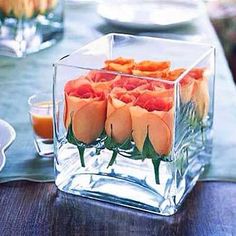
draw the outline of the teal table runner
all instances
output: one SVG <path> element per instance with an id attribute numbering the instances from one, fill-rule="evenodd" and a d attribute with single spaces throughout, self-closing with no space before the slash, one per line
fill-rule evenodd
<path id="1" fill-rule="evenodd" d="M 106 33 L 115 32 L 120 32 L 158 37 L 170 38 L 209 43 L 215 45 L 217 49 L 217 65 L 215 101 L 214 140 L 214 148 L 213 152 L 212 163 L 206 170 L 200 180 L 215 180 L 236 181 L 236 92 L 231 75 L 220 44 L 207 16 L 203 16 L 192 25 L 189 26 L 163 32 L 135 32 L 126 30 L 122 31 L 107 25 L 99 18 L 93 6 L 66 6 L 65 38 L 58 44 L 53 47 L 22 59 L 16 59 L 0 57 L 0 118 L 5 120 L 12 124 L 16 131 L 17 135 L 16 140 L 6 153 L 7 157 L 6 165 L 0 173 L 0 182 L 4 182 L 16 180 L 29 180 L 41 182 L 49 182 L 54 180 L 54 175 L 53 160 L 49 158 L 41 158 L 36 155 L 33 143 L 32 133 L 29 121 L 27 100 L 30 95 L 40 91 L 51 91 L 52 87 L 52 64 L 61 57 L 77 49 L 83 45 Z"/>

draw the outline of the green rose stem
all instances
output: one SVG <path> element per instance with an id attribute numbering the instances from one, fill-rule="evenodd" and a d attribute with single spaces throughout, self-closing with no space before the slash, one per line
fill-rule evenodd
<path id="1" fill-rule="evenodd" d="M 204 127 L 202 123 L 201 125 L 201 135 L 203 145 L 205 142 L 204 131 Z"/>
<path id="2" fill-rule="evenodd" d="M 81 166 L 84 167 L 85 167 L 84 155 L 85 147 L 81 146 L 77 146 L 78 150 L 79 150 L 80 158 Z"/>
<path id="3" fill-rule="evenodd" d="M 157 159 L 152 159 L 153 167 L 154 167 L 155 179 L 156 184 L 160 184 L 159 173 L 159 169 L 161 160 L 159 158 Z"/>
<path id="4" fill-rule="evenodd" d="M 154 168 L 155 180 L 156 184 L 160 184 L 159 173 L 159 168 L 161 160 L 161 159 L 160 155 L 157 154 L 149 138 L 149 126 L 147 126 L 147 134 L 146 138 L 144 142 L 142 153 L 143 157 L 146 158 L 152 159 L 152 161 Z"/>
<path id="5" fill-rule="evenodd" d="M 111 126 L 111 137 L 109 136 L 108 135 L 104 143 L 106 148 L 109 150 L 113 151 L 113 153 L 110 161 L 107 167 L 108 168 L 113 165 L 115 161 L 118 154 L 118 148 L 119 144 L 118 144 L 113 140 L 112 135 L 112 123 Z"/>
<path id="6" fill-rule="evenodd" d="M 116 159 L 118 152 L 117 151 L 113 151 L 112 157 L 107 167 L 107 168 L 113 165 Z"/>
<path id="7" fill-rule="evenodd" d="M 79 152 L 81 165 L 83 167 L 85 167 L 84 154 L 85 148 L 85 144 L 76 139 L 76 138 L 73 133 L 72 124 L 72 122 L 71 122 L 68 129 L 67 135 L 66 139 L 67 137 L 68 142 L 74 145 L 76 145 Z"/>

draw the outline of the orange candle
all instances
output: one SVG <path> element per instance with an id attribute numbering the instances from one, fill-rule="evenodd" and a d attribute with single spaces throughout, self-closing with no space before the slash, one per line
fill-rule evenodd
<path id="1" fill-rule="evenodd" d="M 37 108 L 33 110 L 35 111 L 31 112 L 31 118 L 33 129 L 36 135 L 44 139 L 52 139 L 53 137 L 53 126 L 52 107 L 52 103 L 50 102 L 43 102 L 33 105 L 38 107 Z"/>
<path id="2" fill-rule="evenodd" d="M 53 137 L 53 120 L 51 116 L 46 116 L 32 114 L 32 121 L 33 129 L 36 135 L 42 138 L 47 139 L 52 139 Z"/>

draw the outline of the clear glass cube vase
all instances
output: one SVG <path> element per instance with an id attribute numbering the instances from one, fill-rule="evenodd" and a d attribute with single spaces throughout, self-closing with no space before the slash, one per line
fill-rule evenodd
<path id="1" fill-rule="evenodd" d="M 177 211 L 187 194 L 194 186 L 205 166 L 209 164 L 212 150 L 212 133 L 214 106 L 214 99 L 215 51 L 213 46 L 172 40 L 116 34 L 109 34 L 83 47 L 77 51 L 64 57 L 54 64 L 54 84 L 53 91 L 54 103 L 57 108 L 54 113 L 54 132 L 56 184 L 59 189 L 69 193 L 138 209 L 162 215 L 172 215 Z"/>
<path id="2" fill-rule="evenodd" d="M 0 3 L 0 55 L 16 57 L 21 57 L 48 47 L 54 44 L 62 38 L 63 34 L 63 8 L 64 0 L 2 0 Z"/>

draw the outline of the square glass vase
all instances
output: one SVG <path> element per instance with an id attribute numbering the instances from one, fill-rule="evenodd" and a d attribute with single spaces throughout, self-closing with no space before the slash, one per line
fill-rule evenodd
<path id="1" fill-rule="evenodd" d="M 59 104 L 59 110 L 54 112 L 54 135 L 56 182 L 57 187 L 64 192 L 125 206 L 162 215 L 171 215 L 175 213 L 204 170 L 205 166 L 209 164 L 212 151 L 212 129 L 213 125 L 214 99 L 215 49 L 210 45 L 163 39 L 119 34 L 109 34 L 92 42 L 71 54 L 64 57 L 54 64 L 54 75 L 53 98 L 54 104 Z"/>
<path id="2" fill-rule="evenodd" d="M 33 53 L 53 45 L 63 37 L 63 10 L 64 0 L 2 0 L 0 3 L 0 55 L 15 57 L 22 57 L 28 54 Z"/>

